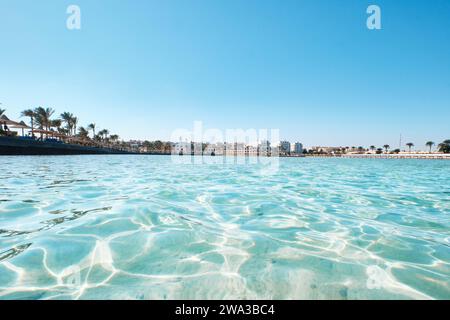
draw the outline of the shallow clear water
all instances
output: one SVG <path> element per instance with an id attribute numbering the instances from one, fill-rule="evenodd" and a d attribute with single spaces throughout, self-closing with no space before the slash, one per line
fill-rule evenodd
<path id="1" fill-rule="evenodd" d="M 25 157 L 0 157 L 0 299 L 340 299 L 450 299 L 450 162 L 436 160 L 322 159 L 280 159 L 278 173 L 262 174 L 261 164 L 178 164 L 164 156 L 114 156 Z"/>

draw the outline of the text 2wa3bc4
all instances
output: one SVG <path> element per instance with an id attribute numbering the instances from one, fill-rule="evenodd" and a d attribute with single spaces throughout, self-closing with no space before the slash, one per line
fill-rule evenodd
<path id="1" fill-rule="evenodd" d="M 219 314 L 224 315 L 275 315 L 274 305 L 219 305 Z"/>

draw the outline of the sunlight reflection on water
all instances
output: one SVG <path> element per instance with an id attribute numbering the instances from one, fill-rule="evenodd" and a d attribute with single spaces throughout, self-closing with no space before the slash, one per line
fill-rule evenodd
<path id="1" fill-rule="evenodd" d="M 0 299 L 24 298 L 29 299 L 313 299 L 450 298 L 450 164 L 446 161 L 418 160 L 340 159 L 281 159 L 278 174 L 261 177 L 257 164 L 239 164 L 181 165 L 164 156 L 115 156 L 27 157 L 2 157 L 0 176 Z"/>

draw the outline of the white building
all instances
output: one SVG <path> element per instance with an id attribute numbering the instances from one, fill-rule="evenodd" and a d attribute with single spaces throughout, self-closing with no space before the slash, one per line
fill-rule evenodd
<path id="1" fill-rule="evenodd" d="M 246 147 L 246 155 L 251 156 L 257 156 L 258 154 L 258 147 L 249 145 L 247 146 Z"/>
<path id="2" fill-rule="evenodd" d="M 175 144 L 172 148 L 172 154 L 186 155 L 190 155 L 191 151 L 191 143 L 189 142 L 177 142 L 179 143 L 175 143 Z"/>
<path id="3" fill-rule="evenodd" d="M 219 144 L 208 144 L 205 149 L 203 154 L 206 155 L 210 156 L 213 155 L 220 156 L 224 154 L 224 145 L 221 143 L 217 143 Z"/>
<path id="4" fill-rule="evenodd" d="M 260 141 L 262 142 L 258 145 L 259 152 L 259 156 L 265 157 L 266 156 L 270 156 L 271 152 L 271 145 L 269 141 L 265 140 L 264 141 Z"/>
<path id="5" fill-rule="evenodd" d="M 202 143 L 192 142 L 184 142 L 180 141 L 172 145 L 171 149 L 172 153 L 172 154 L 187 155 L 200 155 L 204 154 L 202 149 L 203 147 Z"/>
<path id="6" fill-rule="evenodd" d="M 280 144 L 280 152 L 282 153 L 289 154 L 291 151 L 291 143 L 288 141 L 281 141 Z"/>
<path id="7" fill-rule="evenodd" d="M 318 146 L 314 146 L 310 149 L 314 152 L 319 153 L 330 154 L 341 153 L 343 148 L 341 147 L 328 147 Z"/>

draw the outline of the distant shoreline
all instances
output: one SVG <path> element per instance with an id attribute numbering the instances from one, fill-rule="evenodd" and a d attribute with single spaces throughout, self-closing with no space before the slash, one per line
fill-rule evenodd
<path id="1" fill-rule="evenodd" d="M 9 156 L 32 155 L 40 156 L 53 155 L 113 154 L 151 155 L 165 155 L 178 157 L 178 155 L 168 152 L 159 152 L 155 151 L 145 152 L 132 152 L 109 148 L 92 147 L 63 143 L 55 143 L 25 139 L 21 139 L 6 137 L 0 137 L 0 156 Z M 359 159 L 416 159 L 439 160 L 450 160 L 450 153 L 384 153 L 382 154 L 289 154 L 281 154 L 274 157 L 287 158 L 336 158 Z M 269 156 L 250 153 L 230 153 L 228 154 L 219 154 L 212 156 L 209 154 L 193 154 L 179 155 L 179 157 L 199 156 L 210 157 L 225 157 L 268 158 Z"/>
<path id="2" fill-rule="evenodd" d="M 304 157 L 290 156 L 280 156 L 277 158 L 297 158 L 306 159 L 310 158 L 319 159 L 329 158 L 344 159 L 372 159 L 395 160 L 399 159 L 408 160 L 450 160 L 450 155 L 432 156 L 422 156 L 418 155 L 412 156 L 381 155 L 362 155 L 358 156 L 352 155 L 344 155 L 340 156 L 332 155 L 308 155 Z M 58 153 L 26 154 L 4 154 L 0 152 L 0 159 L 3 157 L 18 157 L 22 156 L 29 157 L 36 156 L 40 157 L 51 156 L 70 156 L 97 155 L 101 156 L 108 155 L 122 155 L 145 156 L 171 156 L 173 155 L 169 153 L 159 153 L 155 152 L 143 153 L 74 153 L 70 154 Z M 254 156 L 236 155 L 238 156 L 230 155 L 225 156 L 219 155 L 214 158 L 272 158 L 270 157 L 262 157 Z M 204 157 L 213 158 L 215 156 L 205 155 L 186 155 L 182 157 Z M 179 157 L 176 155 L 173 156 Z"/>
<path id="3" fill-rule="evenodd" d="M 306 157 L 319 158 L 338 158 L 359 159 L 416 159 L 439 160 L 450 160 L 450 154 L 346 154 L 342 155 L 306 155 Z"/>

